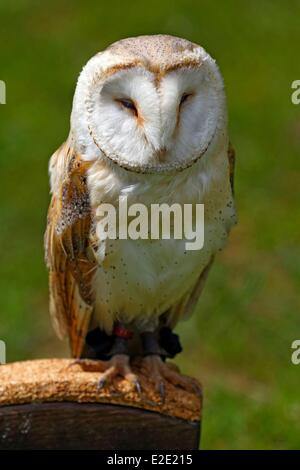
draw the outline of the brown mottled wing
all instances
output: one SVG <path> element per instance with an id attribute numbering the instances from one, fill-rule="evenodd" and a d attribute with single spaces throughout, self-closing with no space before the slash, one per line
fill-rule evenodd
<path id="1" fill-rule="evenodd" d="M 173 306 L 168 312 L 167 316 L 170 326 L 175 326 L 179 319 L 187 316 L 191 314 L 196 305 L 202 291 L 204 287 L 208 274 L 213 263 L 214 257 L 212 257 L 209 263 L 204 269 L 198 279 L 195 285 L 188 294 L 183 297 L 179 303 Z M 229 164 L 229 176 L 232 193 L 234 195 L 234 180 L 235 158 L 235 152 L 231 144 L 229 143 L 227 155 Z"/>
<path id="2" fill-rule="evenodd" d="M 80 357 L 83 347 L 93 308 L 93 301 L 91 291 L 91 282 L 95 266 L 95 262 L 89 251 L 89 236 L 91 228 L 91 213 L 86 182 L 86 174 L 89 164 L 81 160 L 79 155 L 75 154 L 66 142 L 52 157 L 50 166 L 53 194 L 48 213 L 47 227 L 45 235 L 45 249 L 46 261 L 49 271 L 50 307 L 50 312 L 56 332 L 60 338 L 68 334 L 73 357 Z"/>

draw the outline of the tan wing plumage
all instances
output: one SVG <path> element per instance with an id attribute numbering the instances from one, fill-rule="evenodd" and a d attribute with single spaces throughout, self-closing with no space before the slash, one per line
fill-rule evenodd
<path id="1" fill-rule="evenodd" d="M 214 260 L 213 256 L 210 261 L 207 265 L 202 272 L 193 288 L 183 297 L 180 302 L 172 307 L 168 312 L 168 323 L 173 327 L 175 326 L 180 318 L 189 316 L 194 309 L 202 292 L 209 272 Z M 230 142 L 229 144 L 227 154 L 229 165 L 229 176 L 232 193 L 234 195 L 234 181 L 235 159 L 235 152 Z"/>
<path id="2" fill-rule="evenodd" d="M 85 174 L 90 164 L 81 160 L 79 155 L 74 152 L 67 142 L 54 154 L 51 160 L 52 180 L 52 186 L 53 194 L 49 209 L 45 239 L 46 260 L 49 271 L 50 305 L 50 311 L 54 326 L 59 337 L 69 336 L 72 355 L 80 358 L 93 309 L 93 303 L 91 287 L 91 281 L 95 267 L 95 262 L 93 258 L 89 240 L 92 220 Z"/>

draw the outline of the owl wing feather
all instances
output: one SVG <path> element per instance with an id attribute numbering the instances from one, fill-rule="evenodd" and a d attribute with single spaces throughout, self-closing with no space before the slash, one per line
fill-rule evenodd
<path id="1" fill-rule="evenodd" d="M 167 321 L 170 326 L 173 327 L 175 326 L 180 318 L 187 317 L 192 313 L 197 303 L 202 292 L 211 267 L 214 260 L 214 256 L 212 256 L 209 262 L 205 268 L 204 268 L 192 289 L 181 299 L 179 303 L 175 304 L 168 312 Z M 229 167 L 229 177 L 232 194 L 234 195 L 234 181 L 235 159 L 235 151 L 230 142 L 229 144 L 227 154 L 228 161 Z"/>
<path id="2" fill-rule="evenodd" d="M 92 218 L 86 181 L 86 172 L 89 167 L 89 163 L 82 161 L 79 155 L 74 152 L 67 142 L 51 157 L 50 166 L 52 189 L 52 197 L 49 209 L 45 237 L 45 250 L 46 262 L 49 270 L 50 312 L 56 333 L 61 338 L 68 335 L 73 357 L 80 357 L 83 347 L 93 309 L 93 303 L 91 285 L 95 264 L 89 240 L 92 222 Z"/>

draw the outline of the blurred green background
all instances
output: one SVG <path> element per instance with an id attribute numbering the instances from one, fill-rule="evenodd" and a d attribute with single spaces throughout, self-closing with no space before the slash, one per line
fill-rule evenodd
<path id="1" fill-rule="evenodd" d="M 300 449 L 300 367 L 291 364 L 291 342 L 300 338 L 300 298 L 299 293 L 300 271 L 300 106 L 291 104 L 291 82 L 300 78 L 300 2 L 275 0 L 225 1 L 155 0 L 151 2 L 86 0 L 79 2 L 64 1 L 0 0 L 0 78 L 7 84 L 7 104 L 0 107 L 0 251 L 0 338 L 7 342 L 8 361 L 67 355 L 67 346 L 55 337 L 48 318 L 47 275 L 43 259 L 43 234 L 49 197 L 47 167 L 49 156 L 67 138 L 72 98 L 77 77 L 82 67 L 91 56 L 112 42 L 124 37 L 142 34 L 167 33 L 185 37 L 204 46 L 218 62 L 224 77 L 228 96 L 231 139 L 237 152 L 236 189 L 239 223 L 233 232 L 226 250 L 218 257 L 195 315 L 187 322 L 179 326 L 185 349 L 178 362 L 184 371 L 199 378 L 204 385 L 205 395 L 202 447 L 206 449 Z"/>

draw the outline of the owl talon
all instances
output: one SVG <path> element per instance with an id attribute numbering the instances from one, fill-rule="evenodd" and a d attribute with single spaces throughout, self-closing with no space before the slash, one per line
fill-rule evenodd
<path id="1" fill-rule="evenodd" d="M 166 395 L 165 386 L 164 382 L 160 382 L 159 385 L 159 392 L 161 400 L 161 404 L 162 406 L 165 402 Z"/>
<path id="2" fill-rule="evenodd" d="M 145 356 L 142 363 L 142 367 L 147 375 L 149 375 L 150 379 L 154 382 L 156 390 L 157 390 L 161 398 L 162 404 L 164 403 L 166 395 L 166 384 L 170 384 L 176 387 L 179 387 L 191 393 L 200 393 L 200 387 L 195 380 L 188 377 L 182 375 L 171 366 L 167 363 L 162 361 L 161 357 L 156 355 Z"/>
<path id="3" fill-rule="evenodd" d="M 102 379 L 99 380 L 97 385 L 97 389 L 100 390 L 103 388 L 104 388 L 106 381 L 106 380 L 102 378 Z"/>
<path id="4" fill-rule="evenodd" d="M 137 378 L 134 382 L 134 384 L 136 391 L 141 398 L 142 392 L 142 388 L 140 383 L 138 379 Z"/>
<path id="5" fill-rule="evenodd" d="M 104 372 L 102 373 L 97 386 L 98 390 L 102 390 L 105 386 L 105 385 L 113 383 L 114 378 L 118 376 L 122 377 L 130 383 L 135 389 L 140 396 L 141 390 L 141 386 L 136 375 L 132 373 L 129 364 L 129 356 L 123 354 L 119 354 L 114 356 L 108 361 L 101 361 L 101 364 L 104 365 Z"/>

